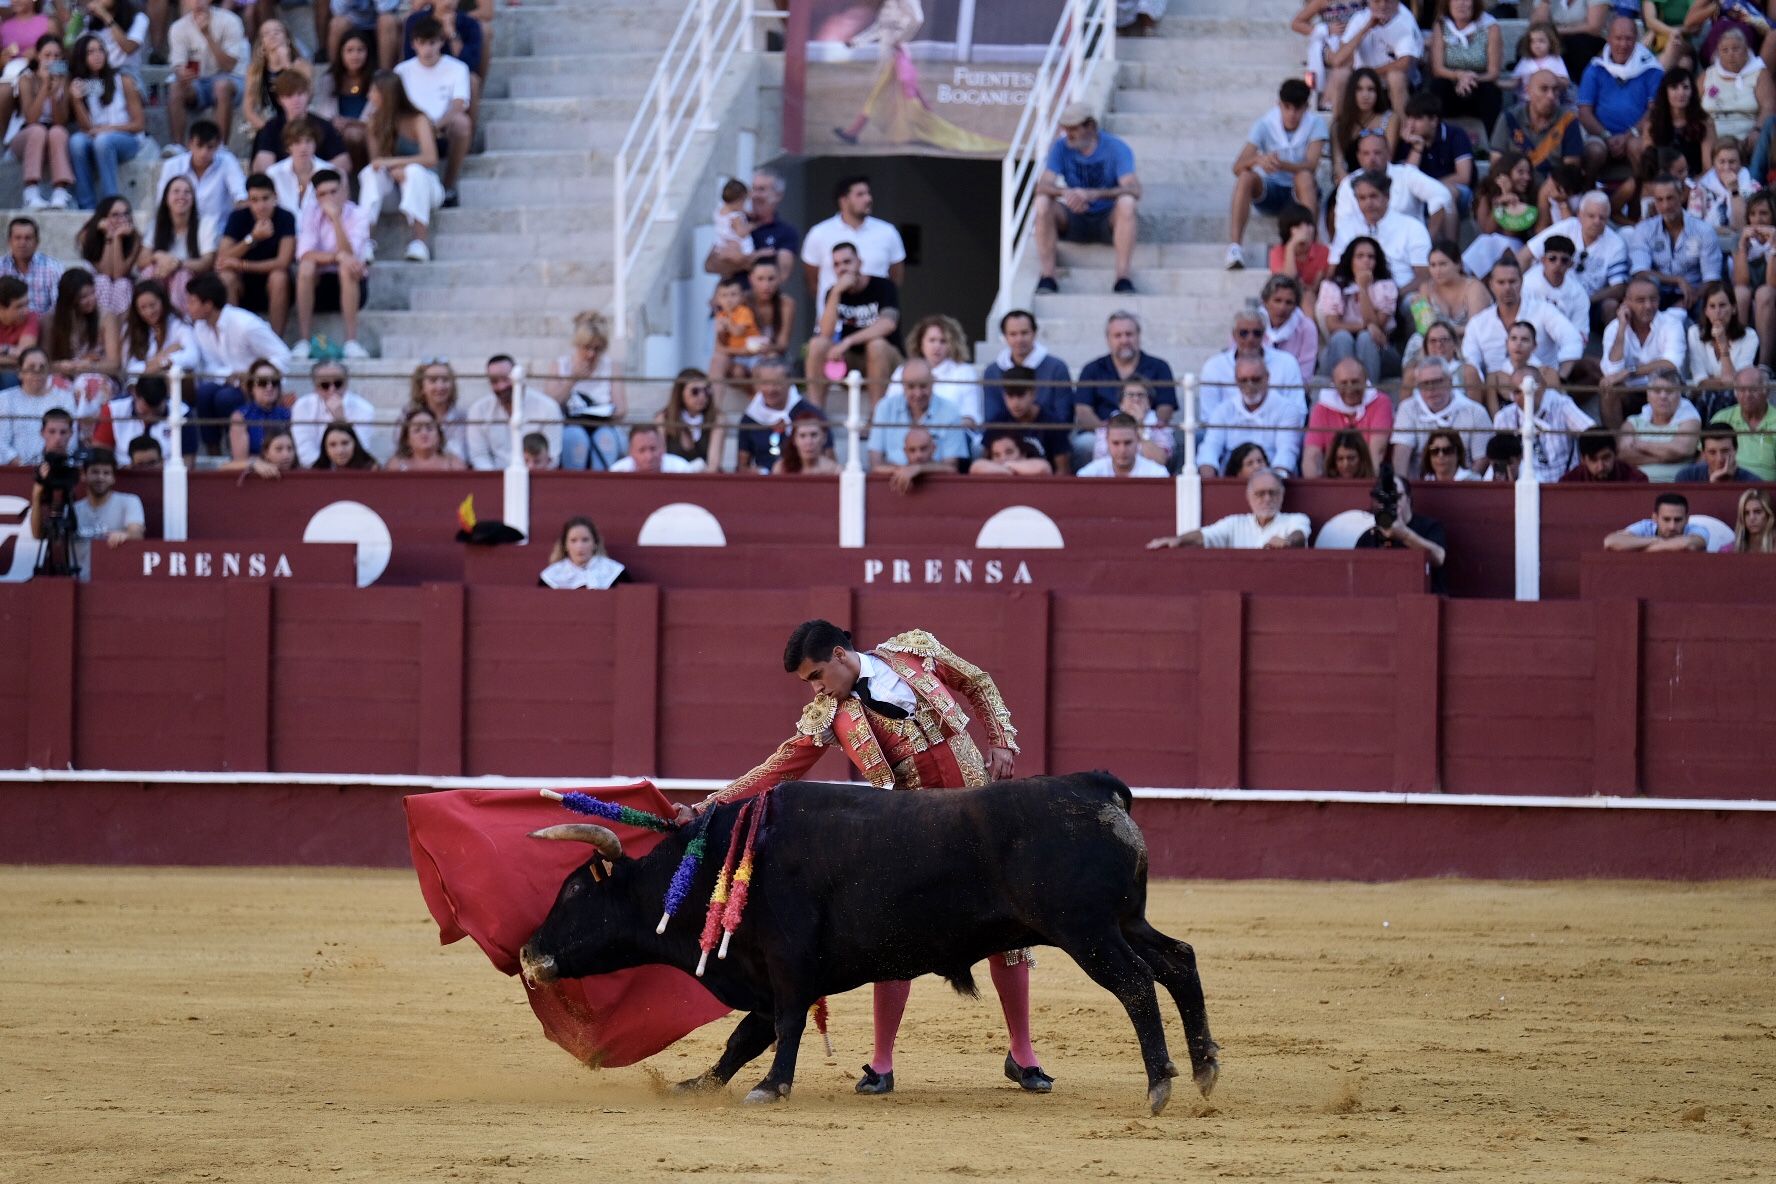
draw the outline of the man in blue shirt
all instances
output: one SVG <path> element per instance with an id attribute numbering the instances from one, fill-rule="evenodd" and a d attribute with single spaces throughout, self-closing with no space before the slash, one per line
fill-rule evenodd
<path id="1" fill-rule="evenodd" d="M 1134 313 L 1120 309 L 1111 314 L 1106 325 L 1107 354 L 1085 363 L 1078 377 L 1075 395 L 1076 418 L 1083 428 L 1095 429 L 1119 412 L 1122 388 L 1126 381 L 1135 378 L 1144 379 L 1151 391 L 1153 408 L 1162 424 L 1168 424 L 1178 405 L 1173 372 L 1166 360 L 1145 353 L 1141 346 L 1141 326 Z"/>
<path id="2" fill-rule="evenodd" d="M 1663 71 L 1656 56 L 1637 41 L 1638 29 L 1633 19 L 1618 15 L 1609 22 L 1608 43 L 1603 53 L 1586 67 L 1578 88 L 1578 116 L 1587 136 L 1584 166 L 1593 176 L 1612 160 L 1624 160 L 1636 166 L 1644 148 L 1635 132 L 1661 87 Z"/>
<path id="3" fill-rule="evenodd" d="M 1062 135 L 1051 147 L 1044 170 L 1037 184 L 1033 215 L 1040 269 L 1038 292 L 1058 292 L 1055 278 L 1057 237 L 1063 235 L 1071 242 L 1113 241 L 1115 251 L 1115 292 L 1134 293 L 1129 274 L 1137 230 L 1137 206 L 1142 192 L 1130 147 L 1120 138 L 1100 131 L 1094 112 L 1086 103 L 1071 103 L 1060 113 Z"/>
<path id="4" fill-rule="evenodd" d="M 1037 341 L 1038 326 L 1033 313 L 1022 309 L 1010 311 L 1001 319 L 1000 326 L 1005 347 L 983 371 L 984 424 L 1007 423 L 1007 397 L 1002 379 L 1013 368 L 1030 370 L 1037 405 L 1045 423 L 1073 424 L 1075 399 L 1069 367 Z"/>

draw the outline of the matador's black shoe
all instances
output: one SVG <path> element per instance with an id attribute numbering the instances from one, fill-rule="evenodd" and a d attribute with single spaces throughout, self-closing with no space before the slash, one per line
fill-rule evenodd
<path id="1" fill-rule="evenodd" d="M 1016 1083 L 1024 1090 L 1029 1092 L 1044 1093 L 1051 1092 L 1054 1079 L 1037 1066 L 1026 1067 L 1020 1066 L 1009 1053 L 1004 1062 L 1004 1074 L 1010 1080 Z"/>
<path id="2" fill-rule="evenodd" d="M 860 1094 L 875 1095 L 891 1093 L 894 1089 L 894 1075 L 892 1071 L 879 1075 L 870 1065 L 866 1064 L 863 1067 L 863 1075 L 855 1084 L 855 1092 Z"/>

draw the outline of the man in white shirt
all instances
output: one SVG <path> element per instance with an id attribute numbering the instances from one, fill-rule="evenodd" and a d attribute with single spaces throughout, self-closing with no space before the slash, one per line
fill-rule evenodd
<path id="1" fill-rule="evenodd" d="M 1090 462 L 1077 471 L 1077 476 L 1094 478 L 1151 477 L 1163 478 L 1168 476 L 1166 467 L 1140 454 L 1140 427 L 1132 417 L 1120 412 L 1110 418 L 1106 431 L 1107 455 Z"/>
<path id="2" fill-rule="evenodd" d="M 1393 111 L 1404 112 L 1413 71 L 1424 52 L 1423 35 L 1412 12 L 1397 0 L 1369 0 L 1368 8 L 1352 17 L 1346 26 L 1340 47 L 1326 55 L 1331 73 L 1326 93 L 1342 97 L 1349 74 L 1354 67 L 1368 67 L 1377 71 L 1387 83 Z"/>
<path id="3" fill-rule="evenodd" d="M 299 396 L 291 407 L 290 431 L 301 467 L 310 469 L 318 458 L 325 429 L 332 423 L 350 424 L 362 445 L 379 463 L 386 463 L 393 451 L 386 429 L 375 425 L 376 409 L 370 400 L 348 389 L 349 377 L 346 367 L 338 361 L 320 361 L 311 368 L 312 391 Z"/>
<path id="4" fill-rule="evenodd" d="M 1359 137 L 1357 148 L 1358 171 L 1347 175 L 1335 191 L 1333 215 L 1334 228 L 1341 228 L 1349 221 L 1361 221 L 1363 216 L 1354 193 L 1355 180 L 1366 172 L 1382 172 L 1391 180 L 1387 210 L 1424 223 L 1431 238 L 1454 237 L 1453 206 L 1448 187 L 1410 163 L 1389 163 L 1389 141 L 1382 134 Z"/>
<path id="5" fill-rule="evenodd" d="M 470 72 L 465 62 L 444 53 L 445 36 L 441 25 L 434 17 L 425 16 L 413 26 L 411 38 L 415 55 L 394 68 L 410 101 L 430 119 L 438 135 L 447 141 L 448 154 L 442 180 L 446 193 L 445 207 L 457 205 L 456 184 L 475 132 L 470 106 L 472 97 Z"/>
<path id="6" fill-rule="evenodd" d="M 1406 215 L 1389 212 L 1392 182 L 1387 173 L 1365 172 L 1357 175 L 1351 184 L 1357 207 L 1357 217 L 1338 217 L 1337 238 L 1330 249 L 1331 258 L 1338 261 L 1355 238 L 1367 236 L 1376 239 L 1386 257 L 1391 276 L 1402 294 L 1427 279 L 1431 239 L 1423 223 Z"/>
<path id="7" fill-rule="evenodd" d="M 241 18 L 224 7 L 213 6 L 211 0 L 183 0 L 186 13 L 174 22 L 168 31 L 168 63 L 173 75 L 168 111 L 169 127 L 174 144 L 184 141 L 187 109 L 213 109 L 222 140 L 229 138 L 234 111 L 245 95 L 244 76 L 252 51 Z"/>
<path id="8" fill-rule="evenodd" d="M 695 471 L 691 462 L 665 451 L 659 426 L 646 424 L 630 428 L 628 454 L 610 465 L 610 472 L 657 474 L 663 473 L 674 474 Z"/>
<path id="9" fill-rule="evenodd" d="M 1545 484 L 1557 483 L 1573 465 L 1577 452 L 1578 437 L 1596 425 L 1563 391 L 1540 386 L 1537 377 L 1527 368 L 1513 375 L 1509 387 L 1511 401 L 1502 406 L 1493 421 L 1494 433 L 1520 435 L 1523 423 L 1524 379 L 1535 379 L 1535 422 L 1537 426 L 1533 441 L 1533 465 L 1539 481 Z"/>
<path id="10" fill-rule="evenodd" d="M 1576 259 L 1576 247 L 1570 239 L 1555 235 L 1544 239 L 1539 266 L 1526 269 L 1521 290 L 1525 300 L 1541 300 L 1558 309 L 1579 333 L 1582 339 L 1588 340 L 1591 308 L 1590 294 L 1571 269 Z"/>
<path id="11" fill-rule="evenodd" d="M 1536 364 L 1557 368 L 1564 377 L 1584 352 L 1584 338 L 1560 310 L 1544 301 L 1525 298 L 1522 292 L 1522 272 L 1515 258 L 1507 252 L 1497 260 L 1487 277 L 1487 285 L 1494 298 L 1494 304 L 1471 318 L 1464 333 L 1463 359 L 1485 375 L 1511 368 L 1506 346 L 1509 327 L 1522 320 L 1536 329 Z"/>
<path id="12" fill-rule="evenodd" d="M 510 421 L 514 388 L 513 373 L 515 362 L 511 356 L 499 353 L 488 360 L 486 370 L 489 392 L 471 405 L 468 413 L 467 442 L 468 460 L 472 468 L 479 470 L 504 470 L 510 461 Z M 560 404 L 546 394 L 526 386 L 522 407 L 523 433 L 540 432 L 547 442 L 550 469 L 558 464 L 562 445 L 563 418 Z"/>
<path id="13" fill-rule="evenodd" d="M 1531 239 L 1519 258 L 1526 271 L 1544 251 L 1547 241 L 1556 236 L 1567 238 L 1577 250 L 1573 274 L 1586 289 L 1593 304 L 1597 306 L 1599 323 L 1606 324 L 1614 316 L 1630 273 L 1628 242 L 1618 231 L 1609 225 L 1610 199 L 1602 191 L 1589 191 L 1580 199 L 1578 215 L 1557 222 Z"/>
<path id="14" fill-rule="evenodd" d="M 164 161 L 158 176 L 155 200 L 157 208 L 166 187 L 174 177 L 183 176 L 191 181 L 196 192 L 196 204 L 199 217 L 213 218 L 219 230 L 225 225 L 231 212 L 247 199 L 246 177 L 238 160 L 222 143 L 221 132 L 215 123 L 206 119 L 193 122 L 186 140 L 187 150 Z"/>
<path id="15" fill-rule="evenodd" d="M 1392 464 L 1399 474 L 1416 474 L 1430 432 L 1441 429 L 1454 430 L 1460 433 L 1472 469 L 1477 472 L 1484 470 L 1486 446 L 1491 436 L 1491 418 L 1482 404 L 1454 390 L 1448 371 L 1440 360 L 1425 358 L 1406 377 L 1414 393 L 1400 403 L 1395 414 L 1394 429 L 1390 437 Z"/>
<path id="16" fill-rule="evenodd" d="M 198 352 L 200 378 L 196 387 L 196 417 L 201 421 L 200 436 L 206 448 L 218 453 L 230 415 L 247 401 L 242 380 L 256 359 L 266 359 L 282 373 L 288 371 L 291 351 L 266 321 L 242 308 L 228 305 L 226 283 L 212 271 L 194 277 L 187 288 L 187 307 L 192 319 L 192 341 Z"/>
<path id="17" fill-rule="evenodd" d="M 1268 469 L 1254 474 L 1247 482 L 1246 499 L 1252 513 L 1225 517 L 1207 527 L 1174 536 L 1164 536 L 1150 540 L 1148 550 L 1181 547 L 1196 547 L 1234 549 L 1277 549 L 1306 547 L 1312 524 L 1304 514 L 1282 512 L 1284 488 L 1280 474 Z"/>
<path id="18" fill-rule="evenodd" d="M 1250 213 L 1254 208 L 1261 214 L 1276 214 L 1293 201 L 1312 211 L 1319 206 L 1316 172 L 1330 136 L 1326 117 L 1312 108 L 1312 91 L 1301 79 L 1288 79 L 1280 87 L 1277 105 L 1255 121 L 1232 167 L 1235 181 L 1229 223 L 1229 245 L 1225 263 L 1230 270 L 1245 267 L 1242 242 Z"/>
<path id="19" fill-rule="evenodd" d="M 1262 360 L 1241 358 L 1235 365 L 1235 380 L 1239 397 L 1220 401 L 1197 456 L 1202 477 L 1218 477 L 1227 456 L 1241 443 L 1255 443 L 1262 447 L 1273 468 L 1286 475 L 1298 470 L 1306 413 L 1305 402 L 1291 393 L 1271 394 L 1269 387 L 1269 374 Z"/>
<path id="20" fill-rule="evenodd" d="M 905 248 L 899 232 L 892 224 L 872 217 L 873 198 L 868 177 L 859 175 L 842 178 L 833 188 L 837 214 L 810 228 L 803 240 L 801 256 L 807 285 L 815 294 L 814 309 L 824 309 L 826 292 L 836 278 L 831 256 L 834 245 L 847 242 L 856 246 L 863 276 L 885 278 L 899 287 L 904 279 Z"/>
<path id="21" fill-rule="evenodd" d="M 1261 361 L 1270 377 L 1270 385 L 1284 395 L 1298 399 L 1305 408 L 1306 396 L 1299 364 L 1291 354 L 1265 345 L 1265 333 L 1269 323 L 1264 313 L 1253 309 L 1245 309 L 1235 314 L 1230 347 L 1205 360 L 1200 375 L 1199 423 L 1208 424 L 1217 421 L 1216 414 L 1221 403 L 1235 398 L 1238 392 L 1235 376 L 1236 363 L 1246 359 Z"/>
<path id="22" fill-rule="evenodd" d="M 1643 400 L 1628 393 L 1644 387 L 1648 378 L 1656 373 L 1671 370 L 1681 372 L 1687 349 L 1687 323 L 1681 307 L 1659 312 L 1660 284 L 1648 274 L 1641 273 L 1630 280 L 1620 310 L 1604 331 L 1601 365 L 1603 377 L 1599 392 L 1600 410 L 1604 423 L 1613 430 L 1620 427 L 1627 412 L 1625 397 L 1639 404 Z"/>

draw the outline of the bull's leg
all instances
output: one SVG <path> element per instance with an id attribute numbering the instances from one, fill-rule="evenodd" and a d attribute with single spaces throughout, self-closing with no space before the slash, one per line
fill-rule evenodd
<path id="1" fill-rule="evenodd" d="M 723 1054 L 714 1065 L 699 1076 L 679 1083 L 676 1088 L 682 1091 L 718 1089 L 726 1085 L 740 1069 L 760 1055 L 775 1038 L 775 1026 L 771 1016 L 766 1012 L 754 1011 L 743 1017 L 730 1036 Z"/>
<path id="2" fill-rule="evenodd" d="M 775 1102 L 787 1097 L 792 1087 L 800 1043 L 806 1024 L 812 1000 L 799 1000 L 789 1005 L 778 1004 L 775 1019 L 775 1034 L 777 1050 L 770 1070 L 755 1088 L 747 1094 L 744 1100 L 749 1103 Z"/>
<path id="3" fill-rule="evenodd" d="M 1163 1024 L 1154 987 L 1154 974 L 1118 932 L 1101 938 L 1086 946 L 1062 945 L 1066 951 L 1094 981 L 1116 996 L 1127 1012 L 1136 1031 L 1149 1081 L 1148 1099 L 1152 1115 L 1159 1115 L 1169 1100 L 1172 1076 L 1176 1073 L 1166 1048 Z"/>
<path id="4" fill-rule="evenodd" d="M 1155 930 L 1144 918 L 1130 924 L 1124 931 L 1134 949 L 1148 964 L 1158 980 L 1170 993 L 1179 1009 L 1186 1032 L 1195 1082 L 1205 1097 L 1211 1093 L 1217 1080 L 1219 1047 L 1210 1034 L 1203 992 L 1192 946 Z"/>

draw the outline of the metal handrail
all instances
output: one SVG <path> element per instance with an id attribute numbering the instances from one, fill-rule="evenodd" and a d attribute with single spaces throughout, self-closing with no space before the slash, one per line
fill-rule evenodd
<path id="1" fill-rule="evenodd" d="M 996 319 L 1013 306 L 1016 276 L 1030 245 L 1035 191 L 1064 106 L 1083 97 L 1100 66 L 1115 59 L 1115 0 L 1068 0 L 1043 58 L 1002 165 L 1000 233 L 999 285 L 992 318 Z"/>
<path id="2" fill-rule="evenodd" d="M 648 85 L 614 160 L 613 223 L 613 325 L 618 343 L 627 341 L 630 275 L 639 262 L 648 229 L 654 222 L 675 220 L 679 213 L 668 203 L 668 189 L 688 156 L 695 133 L 716 127 L 712 109 L 717 80 L 724 76 L 737 54 L 755 52 L 762 43 L 754 29 L 760 19 L 781 19 L 782 13 L 759 7 L 758 0 L 694 0 L 686 7 Z"/>

